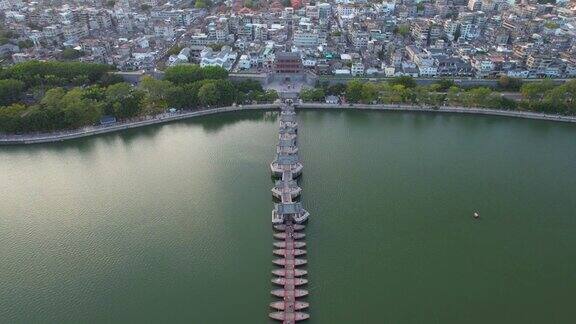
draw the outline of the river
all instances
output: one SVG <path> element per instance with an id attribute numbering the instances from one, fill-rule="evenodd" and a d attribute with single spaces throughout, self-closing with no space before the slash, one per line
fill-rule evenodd
<path id="1" fill-rule="evenodd" d="M 570 323 L 576 316 L 573 300 L 576 288 L 576 125 L 496 117 L 391 112 L 299 111 L 300 152 L 304 163 L 303 204 L 312 213 L 307 231 L 311 323 Z M 272 262 L 271 181 L 268 165 L 274 155 L 277 132 L 275 112 L 250 111 L 216 115 L 62 143 L 0 148 L 0 323 L 267 323 Z M 479 221 L 471 218 L 474 211 L 481 213 Z"/>

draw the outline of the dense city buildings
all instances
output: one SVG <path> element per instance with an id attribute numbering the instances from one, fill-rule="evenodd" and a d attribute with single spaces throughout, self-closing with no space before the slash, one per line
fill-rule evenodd
<path id="1" fill-rule="evenodd" d="M 245 0 L 212 1 L 156 0 L 40 0 L 32 2 L 17 0 L 2 0 L 0 4 L 2 24 L 2 33 L 0 51 L 5 65 L 33 60 L 73 60 L 110 64 L 122 71 L 154 71 L 181 64 L 196 63 L 205 66 L 219 66 L 236 73 L 273 73 L 278 61 L 275 56 L 287 53 L 299 57 L 302 69 L 319 75 L 392 77 L 405 76 L 429 78 L 442 77 L 491 78 L 503 75 L 520 78 L 570 78 L 576 76 L 576 2 L 563 0 L 553 2 L 541 0 L 508 1 L 504 0 L 389 0 L 377 1 L 359 0 L 299 1 Z"/>

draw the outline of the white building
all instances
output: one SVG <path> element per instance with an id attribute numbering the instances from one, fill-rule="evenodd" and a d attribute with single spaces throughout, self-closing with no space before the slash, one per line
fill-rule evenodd
<path id="1" fill-rule="evenodd" d="M 293 40 L 293 44 L 296 46 L 301 47 L 314 47 L 318 45 L 318 34 L 316 30 L 305 31 L 303 30 L 298 30 L 294 32 Z"/>
<path id="2" fill-rule="evenodd" d="M 200 67 L 213 66 L 218 66 L 223 68 L 229 71 L 232 67 L 237 58 L 237 53 L 233 51 L 231 47 L 227 46 L 223 46 L 219 52 L 215 53 L 212 49 L 208 47 L 203 50 L 200 54 Z"/>
<path id="3" fill-rule="evenodd" d="M 308 5 L 310 6 L 306 6 L 305 13 L 306 11 L 306 17 L 310 18 L 311 19 L 319 19 L 319 7 L 317 6 L 312 6 Z"/>
<path id="4" fill-rule="evenodd" d="M 432 77 L 437 75 L 437 67 L 432 65 L 427 66 L 425 65 L 419 65 L 418 67 L 420 76 L 430 76 Z"/>
<path id="5" fill-rule="evenodd" d="M 251 60 L 249 56 L 245 54 L 244 54 L 240 56 L 238 63 L 238 68 L 241 69 L 250 69 L 252 65 L 252 64 Z"/>
<path id="6" fill-rule="evenodd" d="M 168 40 L 170 40 L 174 38 L 175 37 L 175 33 L 174 26 L 173 26 L 169 24 L 158 24 L 154 26 L 154 32 L 156 37 L 161 38 Z"/>
<path id="7" fill-rule="evenodd" d="M 354 76 L 364 75 L 365 69 L 364 65 L 362 63 L 358 62 L 357 63 L 353 63 L 351 67 L 351 74 Z"/>
<path id="8" fill-rule="evenodd" d="M 477 76 L 485 76 L 489 74 L 493 71 L 494 71 L 495 66 L 493 62 L 489 59 L 484 57 L 479 57 L 471 60 L 471 65 L 475 68 L 477 72 Z"/>
<path id="9" fill-rule="evenodd" d="M 335 75 L 350 75 L 350 70 L 345 68 L 341 69 L 335 69 L 334 72 Z"/>
<path id="10" fill-rule="evenodd" d="M 186 47 L 185 47 L 176 55 L 171 55 L 168 60 L 168 66 L 174 66 L 176 65 L 189 63 L 189 59 L 191 52 L 190 48 Z"/>
<path id="11" fill-rule="evenodd" d="M 65 25 L 62 29 L 65 40 L 69 42 L 74 42 L 88 36 L 88 27 L 85 25 Z"/>
<path id="12" fill-rule="evenodd" d="M 214 42 L 208 38 L 208 35 L 201 33 L 203 34 L 196 34 L 191 36 L 190 39 L 190 44 L 193 46 L 206 46 Z"/>
<path id="13" fill-rule="evenodd" d="M 331 17 L 331 13 L 332 9 L 330 4 L 328 3 L 320 3 L 316 6 L 318 7 L 319 15 L 319 19 L 327 19 Z"/>
<path id="14" fill-rule="evenodd" d="M 339 4 L 337 8 L 338 15 L 343 19 L 353 19 L 356 14 L 356 8 L 352 6 Z"/>

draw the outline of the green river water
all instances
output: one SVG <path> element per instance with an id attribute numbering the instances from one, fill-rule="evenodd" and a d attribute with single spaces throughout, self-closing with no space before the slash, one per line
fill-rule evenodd
<path id="1" fill-rule="evenodd" d="M 300 149 L 305 168 L 301 182 L 304 204 L 311 214 L 307 232 L 311 323 L 455 323 L 574 323 L 576 286 L 576 125 L 506 118 L 385 112 L 299 111 Z M 275 112 L 241 112 L 212 116 L 56 144 L 0 148 L 0 323 L 268 323 L 272 266 L 271 191 L 269 168 L 278 136 Z M 471 217 L 476 209 L 482 215 L 479 221 Z"/>

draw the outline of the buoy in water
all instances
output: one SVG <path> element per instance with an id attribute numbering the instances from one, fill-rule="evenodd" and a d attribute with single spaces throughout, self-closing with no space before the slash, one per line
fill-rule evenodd
<path id="1" fill-rule="evenodd" d="M 478 219 L 480 216 L 478 212 L 474 212 L 473 217 L 476 219 Z"/>

